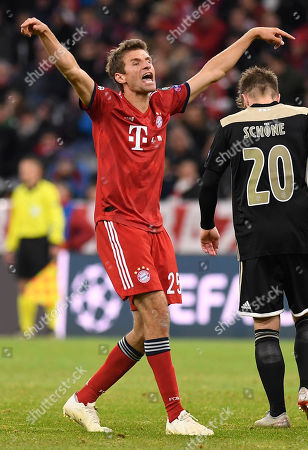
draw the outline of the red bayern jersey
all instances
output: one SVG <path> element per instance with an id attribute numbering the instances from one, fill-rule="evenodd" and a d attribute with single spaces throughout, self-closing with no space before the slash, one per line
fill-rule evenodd
<path id="1" fill-rule="evenodd" d="M 185 110 L 189 98 L 190 86 L 186 83 L 181 85 L 175 85 L 169 88 L 155 90 L 151 95 L 148 110 L 144 113 L 135 108 L 123 95 L 110 89 L 95 85 L 89 107 L 82 106 L 88 113 L 92 121 L 92 129 L 95 149 L 98 161 L 95 219 L 95 223 L 101 220 L 109 220 L 153 232 L 160 232 L 163 228 L 159 204 L 163 179 L 166 137 L 166 128 L 171 115 Z"/>

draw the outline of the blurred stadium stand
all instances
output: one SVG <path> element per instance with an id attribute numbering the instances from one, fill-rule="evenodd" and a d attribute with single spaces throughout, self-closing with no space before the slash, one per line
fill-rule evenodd
<path id="1" fill-rule="evenodd" d="M 296 36 L 296 41 L 289 43 L 279 52 L 271 53 L 266 43 L 256 41 L 227 77 L 209 88 L 206 93 L 189 106 L 185 115 L 178 115 L 170 121 L 166 152 L 166 170 L 162 198 L 174 195 L 187 199 L 196 198 L 198 194 L 196 185 L 218 121 L 221 117 L 236 110 L 234 99 L 237 80 L 241 71 L 255 63 L 269 65 L 277 72 L 280 82 L 281 100 L 295 105 L 306 105 L 308 100 L 308 39 L 307 14 L 308 6 L 306 0 L 239 0 L 231 2 L 224 0 L 211 0 L 209 9 L 190 25 L 186 26 L 182 21 L 200 6 L 203 2 L 188 0 L 169 0 L 157 1 L 135 0 L 38 0 L 34 1 L 26 0 L 22 2 L 8 1 L 0 10 L 0 188 L 1 196 L 7 196 L 16 182 L 17 161 L 25 154 L 34 153 L 45 161 L 47 178 L 57 182 L 65 182 L 70 189 L 72 198 L 87 198 L 87 189 L 95 175 L 96 163 L 91 136 L 91 123 L 86 113 L 79 110 L 77 97 L 68 84 L 54 66 L 42 72 L 38 79 L 33 74 L 46 56 L 38 39 L 26 39 L 19 34 L 19 25 L 27 17 L 35 16 L 47 23 L 62 42 L 66 42 L 82 67 L 101 85 L 114 86 L 105 71 L 106 52 L 124 38 L 141 37 L 147 41 L 154 59 L 159 87 L 182 82 L 189 78 L 211 57 L 228 45 L 253 26 L 280 26 Z M 230 194 L 229 177 L 227 173 L 220 189 L 220 198 L 228 198 Z M 87 32 L 76 45 L 72 45 L 72 36 L 77 27 L 82 27 Z M 177 37 L 171 45 L 170 35 Z"/>
<path id="2" fill-rule="evenodd" d="M 295 35 L 296 39 L 277 52 L 271 51 L 267 44 L 257 40 L 245 53 L 235 68 L 221 81 L 213 85 L 189 106 L 184 115 L 178 115 L 170 120 L 166 151 L 166 162 L 161 207 L 166 227 L 172 237 L 177 254 L 200 255 L 199 238 L 198 180 L 218 122 L 220 118 L 237 110 L 234 99 L 236 95 L 236 83 L 242 71 L 254 64 L 268 65 L 277 73 L 280 83 L 281 101 L 297 106 L 308 106 L 308 0 L 213 0 L 205 2 L 189 0 L 23 0 L 3 0 L 0 9 L 0 253 L 1 254 L 8 218 L 10 193 L 17 183 L 17 163 L 23 155 L 33 153 L 44 160 L 46 177 L 58 185 L 67 220 L 66 234 L 67 240 L 66 248 L 90 255 L 95 252 L 93 225 L 93 187 L 96 174 L 96 159 L 93 147 L 90 118 L 78 108 L 78 98 L 70 86 L 54 66 L 43 70 L 38 68 L 47 57 L 38 39 L 27 39 L 20 35 L 19 26 L 26 18 L 34 16 L 47 23 L 60 41 L 66 43 L 81 66 L 101 85 L 115 87 L 105 72 L 106 53 L 123 39 L 139 37 L 147 41 L 154 61 L 158 88 L 183 82 L 199 70 L 206 61 L 224 48 L 253 26 L 278 26 Z M 227 171 L 220 186 L 220 199 L 217 211 L 217 224 L 222 236 L 221 253 L 234 253 L 235 249 L 231 217 L 230 188 L 230 175 Z M 0 278 L 6 289 L 1 301 L 7 310 L 0 326 L 2 332 L 16 331 L 10 317 L 16 316 L 15 305 L 16 288 L 4 265 L 0 261 Z M 202 4 L 210 5 L 199 19 L 188 25 L 183 21 Z M 80 26 L 87 32 L 78 43 L 72 42 L 72 35 Z M 233 271 L 227 284 L 233 279 Z"/>

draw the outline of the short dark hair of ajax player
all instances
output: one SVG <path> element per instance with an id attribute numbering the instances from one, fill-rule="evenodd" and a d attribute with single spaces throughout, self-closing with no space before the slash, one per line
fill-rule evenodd
<path id="1" fill-rule="evenodd" d="M 122 84 L 116 82 L 115 79 L 115 74 L 118 73 L 124 74 L 125 72 L 124 61 L 123 57 L 128 51 L 141 49 L 148 53 L 148 49 L 147 44 L 143 40 L 137 39 L 130 39 L 121 42 L 117 47 L 113 49 L 109 52 L 107 60 L 106 71 L 111 79 L 116 83 L 120 90 L 123 92 L 124 89 Z"/>
<path id="2" fill-rule="evenodd" d="M 243 94 L 254 96 L 254 94 L 261 95 L 269 94 L 272 95 L 273 99 L 279 94 L 278 83 L 278 79 L 275 73 L 271 70 L 263 67 L 253 66 L 245 71 L 241 76 L 238 85 L 238 89 L 237 93 L 238 95 L 236 100 L 238 107 L 245 108 L 245 106 L 242 95 Z"/>

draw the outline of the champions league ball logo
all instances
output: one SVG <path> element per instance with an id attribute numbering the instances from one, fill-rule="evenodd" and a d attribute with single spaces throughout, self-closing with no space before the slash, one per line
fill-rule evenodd
<path id="1" fill-rule="evenodd" d="M 71 297 L 70 312 L 76 315 L 76 323 L 85 331 L 91 333 L 101 333 L 106 331 L 112 327 L 115 320 L 119 317 L 123 302 L 115 292 L 109 279 L 102 265 L 100 264 L 93 264 L 86 267 L 83 272 L 77 274 L 73 280 L 71 286 Z M 88 288 L 82 292 L 78 292 L 78 288 L 86 283 Z"/>

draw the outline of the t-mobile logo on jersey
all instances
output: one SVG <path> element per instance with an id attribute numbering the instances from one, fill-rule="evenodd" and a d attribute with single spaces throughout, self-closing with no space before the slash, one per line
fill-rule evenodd
<path id="1" fill-rule="evenodd" d="M 140 146 L 142 141 L 142 143 L 147 143 L 148 140 L 146 136 L 141 138 L 141 133 L 143 129 L 143 134 L 148 135 L 148 131 L 146 126 L 130 125 L 129 130 L 129 142 L 135 142 L 135 146 L 130 149 L 133 150 L 141 151 L 144 149 Z M 136 130 L 135 133 L 135 137 L 133 134 L 132 136 L 134 128 Z"/>

